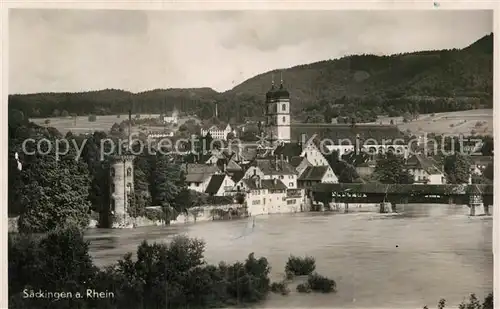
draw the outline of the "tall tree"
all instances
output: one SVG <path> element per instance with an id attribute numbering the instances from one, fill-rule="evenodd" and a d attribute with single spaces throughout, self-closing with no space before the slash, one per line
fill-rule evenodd
<path id="1" fill-rule="evenodd" d="M 380 155 L 377 159 L 376 166 L 374 171 L 374 175 L 381 183 L 390 184 L 413 184 L 413 176 L 405 169 L 405 165 L 404 158 L 400 156 L 390 153 Z"/>
<path id="2" fill-rule="evenodd" d="M 444 158 L 444 170 L 446 174 L 447 182 L 451 184 L 465 184 L 469 183 L 469 180 L 471 175 L 471 171 L 470 169 L 471 165 L 470 158 L 467 156 L 458 152 L 457 152 L 452 155 L 450 155 Z"/>
<path id="3" fill-rule="evenodd" d="M 177 197 L 185 185 L 185 178 L 181 169 L 180 165 L 171 162 L 167 156 L 158 153 L 154 159 L 153 172 L 151 176 L 151 184 L 152 186 L 151 191 L 153 204 L 157 205 L 161 205 L 166 215 L 167 221 L 175 218 L 182 210 L 176 202 Z"/>
<path id="4" fill-rule="evenodd" d="M 90 203 L 88 199 L 90 180 L 86 164 L 80 161 L 76 161 L 74 157 L 64 156 L 58 161 L 52 155 L 36 155 L 23 170 L 24 185 L 21 192 L 22 197 L 20 202 L 23 210 L 19 218 L 19 230 L 23 232 L 46 232 L 62 226 L 74 225 L 80 228 L 85 228 L 89 221 Z"/>

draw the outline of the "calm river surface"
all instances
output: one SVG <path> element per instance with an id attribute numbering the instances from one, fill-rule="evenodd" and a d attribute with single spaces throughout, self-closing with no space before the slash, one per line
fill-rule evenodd
<path id="1" fill-rule="evenodd" d="M 112 263 L 127 252 L 135 252 L 137 245 L 143 240 L 163 242 L 180 233 L 206 240 L 206 258 L 209 263 L 216 263 L 222 260 L 229 262 L 245 259 L 250 252 L 255 252 L 256 256 L 266 256 L 272 267 L 272 278 L 276 281 L 283 277 L 284 267 L 289 254 L 315 256 L 318 272 L 337 281 L 338 292 L 333 294 L 299 294 L 293 291 L 289 296 L 272 295 L 260 308 L 323 307 L 341 307 L 358 308 L 363 307 L 420 308 L 424 305 L 434 308 L 440 298 L 446 298 L 450 305 L 460 303 L 470 292 L 482 297 L 493 290 L 492 217 L 467 217 L 467 207 L 447 205 L 407 205 L 399 217 L 372 213 L 337 214 L 333 213 L 305 213 L 256 217 L 254 230 L 250 219 L 227 221 L 205 222 L 188 225 L 138 228 L 131 230 L 90 230 L 86 236 L 91 242 L 91 251 L 97 264 L 104 265 Z"/>

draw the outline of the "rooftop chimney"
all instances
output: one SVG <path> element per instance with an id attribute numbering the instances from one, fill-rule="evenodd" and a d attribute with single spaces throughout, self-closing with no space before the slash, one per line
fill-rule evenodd
<path id="1" fill-rule="evenodd" d="M 281 154 L 280 162 L 281 166 L 281 169 L 283 169 L 284 163 L 284 156 L 285 155 Z"/>

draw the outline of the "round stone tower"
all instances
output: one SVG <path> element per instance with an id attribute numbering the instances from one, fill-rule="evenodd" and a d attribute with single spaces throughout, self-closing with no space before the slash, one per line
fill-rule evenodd
<path id="1" fill-rule="evenodd" d="M 110 212 L 114 218 L 113 226 L 124 226 L 128 224 L 130 218 L 127 212 L 129 201 L 129 196 L 134 190 L 134 167 L 133 165 L 134 155 L 119 155 L 113 157 L 111 162 L 110 173 L 111 180 L 110 183 Z"/>

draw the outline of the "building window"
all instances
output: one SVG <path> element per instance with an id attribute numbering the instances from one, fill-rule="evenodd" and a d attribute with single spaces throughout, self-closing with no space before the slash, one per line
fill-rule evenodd
<path id="1" fill-rule="evenodd" d="M 293 185 L 293 183 L 291 181 L 289 184 L 289 187 L 292 187 Z"/>
<path id="2" fill-rule="evenodd" d="M 115 210 L 115 200 L 112 198 L 111 197 L 110 204 L 110 210 L 114 212 Z"/>
<path id="3" fill-rule="evenodd" d="M 110 168 L 110 173 L 111 177 L 115 177 L 115 169 L 114 168 Z"/>
<path id="4" fill-rule="evenodd" d="M 130 190 L 131 190 L 132 186 L 132 184 L 131 183 L 127 183 L 127 189 Z"/>
<path id="5" fill-rule="evenodd" d="M 282 111 L 286 111 L 286 104 L 282 104 Z"/>
<path id="6" fill-rule="evenodd" d="M 286 118 L 287 117 L 283 116 L 282 121 L 284 124 L 286 122 Z"/>
<path id="7" fill-rule="evenodd" d="M 132 169 L 129 167 L 127 170 L 127 176 L 131 176 L 132 174 Z"/>
<path id="8" fill-rule="evenodd" d="M 115 193 L 115 185 L 113 182 L 111 185 L 111 193 Z"/>

